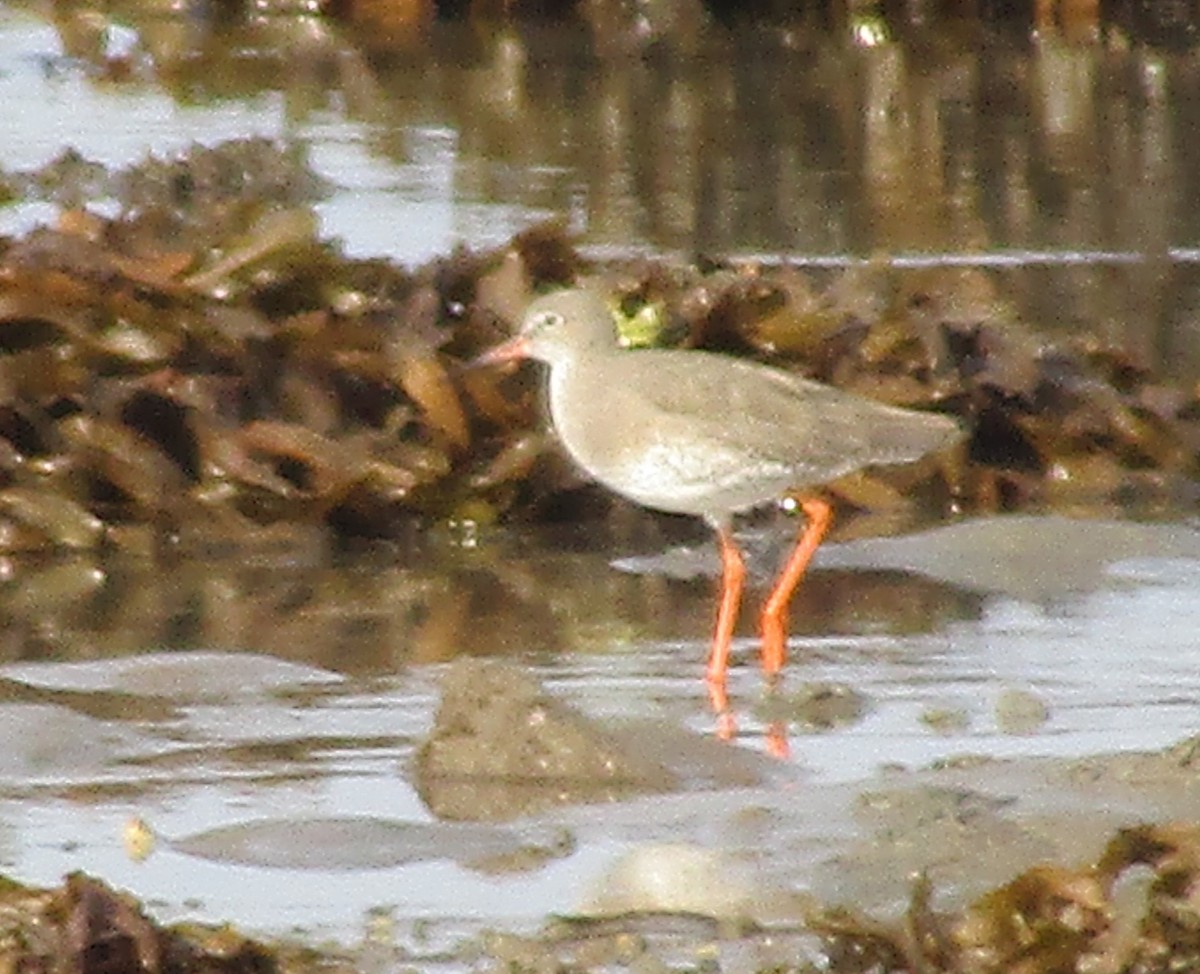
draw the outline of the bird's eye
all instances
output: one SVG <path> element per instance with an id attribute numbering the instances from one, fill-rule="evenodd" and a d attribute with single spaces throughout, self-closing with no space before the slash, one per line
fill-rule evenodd
<path id="1" fill-rule="evenodd" d="M 553 311 L 542 311 L 535 316 L 531 324 L 533 329 L 538 331 L 555 328 L 561 325 L 564 320 L 562 315 Z"/>

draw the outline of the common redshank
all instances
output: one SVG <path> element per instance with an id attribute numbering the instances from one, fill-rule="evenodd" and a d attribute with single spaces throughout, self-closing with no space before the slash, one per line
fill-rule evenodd
<path id="1" fill-rule="evenodd" d="M 908 463 L 951 444 L 962 434 L 957 423 L 946 416 L 893 407 L 758 363 L 702 351 L 620 348 L 613 317 L 601 295 L 587 288 L 552 293 L 531 302 L 517 335 L 477 359 L 484 364 L 531 357 L 549 365 L 549 412 L 557 435 L 575 461 L 596 480 L 618 494 L 652 509 L 703 517 L 716 532 L 723 567 L 716 627 L 705 676 L 721 701 L 744 580 L 744 560 L 732 532 L 732 515 L 789 496 L 798 499 L 806 518 L 806 525 L 761 611 L 761 665 L 769 678 L 779 673 L 786 659 L 786 618 L 789 601 L 831 524 L 831 504 L 804 491 L 866 466 Z"/>

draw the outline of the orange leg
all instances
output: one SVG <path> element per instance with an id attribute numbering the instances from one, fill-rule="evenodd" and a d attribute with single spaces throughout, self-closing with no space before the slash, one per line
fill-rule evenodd
<path id="1" fill-rule="evenodd" d="M 711 687 L 720 685 L 722 699 L 733 633 L 738 613 L 745 577 L 744 561 L 728 526 L 722 526 L 717 529 L 722 567 L 722 575 L 718 613 L 712 647 L 706 671 L 706 678 Z"/>
<path id="2" fill-rule="evenodd" d="M 787 760 L 790 756 L 790 745 L 786 733 L 786 723 L 781 721 L 770 722 L 766 730 L 766 750 L 769 755 L 780 760 Z"/>
<path id="3" fill-rule="evenodd" d="M 761 662 L 765 674 L 773 678 L 782 670 L 786 657 L 786 616 L 791 597 L 805 573 L 812 558 L 828 530 L 832 520 L 832 509 L 829 503 L 816 497 L 800 501 L 807 520 L 806 527 L 763 608 L 761 616 L 762 646 Z"/>
<path id="4" fill-rule="evenodd" d="M 710 705 L 716 717 L 716 736 L 723 741 L 731 741 L 737 736 L 737 728 L 736 719 L 733 713 L 729 708 L 724 683 L 709 682 Z"/>

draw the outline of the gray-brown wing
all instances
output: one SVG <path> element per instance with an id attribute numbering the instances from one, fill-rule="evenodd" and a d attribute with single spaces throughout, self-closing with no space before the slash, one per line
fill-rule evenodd
<path id="1" fill-rule="evenodd" d="M 646 421 L 690 429 L 690 435 L 710 443 L 713 449 L 743 454 L 747 463 L 787 465 L 796 475 L 796 485 L 826 481 L 864 466 L 909 462 L 950 444 L 961 435 L 957 424 L 946 416 L 901 409 L 755 363 L 705 353 L 667 354 L 629 353 L 642 359 L 636 370 L 644 376 L 638 387 L 647 400 Z"/>

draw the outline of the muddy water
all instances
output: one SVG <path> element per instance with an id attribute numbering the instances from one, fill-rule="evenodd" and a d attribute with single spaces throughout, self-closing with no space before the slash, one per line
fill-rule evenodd
<path id="1" fill-rule="evenodd" d="M 707 568 L 704 548 L 639 559 L 620 572 L 608 564 L 612 552 L 570 551 L 563 538 L 486 536 L 469 546 L 428 543 L 420 550 L 359 555 L 350 565 L 308 564 L 10 564 L 4 596 L 6 643 L 1 679 L 0 861 L 8 874 L 47 885 L 81 867 L 136 892 L 162 917 L 233 918 L 253 929 L 357 942 L 381 935 L 424 957 L 485 926 L 532 929 L 548 915 L 604 904 L 615 894 L 604 878 L 629 850 L 686 844 L 749 876 L 747 890 L 794 896 L 813 886 L 830 895 L 821 871 L 851 854 L 869 798 L 918 780 L 900 772 L 951 760 L 946 774 L 968 774 L 978 757 L 1064 758 L 1162 748 L 1195 733 L 1200 684 L 1200 534 L 1194 525 L 1137 525 L 1018 519 L 960 525 L 894 541 L 832 545 L 796 607 L 792 660 L 779 693 L 767 696 L 754 666 L 754 640 L 742 637 L 731 687 L 740 733 L 733 744 L 715 742 L 700 679 L 710 609 L 708 578 L 670 578 Z M 644 746 L 684 761 L 678 792 L 598 806 L 567 807 L 504 823 L 438 823 L 416 794 L 410 774 L 411 755 L 431 725 L 445 663 L 458 654 L 500 656 L 534 673 L 558 697 L 612 728 L 635 723 Z M 1053 774 L 1026 763 L 926 792 L 965 795 L 999 781 L 1000 804 L 1050 790 Z M 159 834 L 153 852 L 141 863 L 130 858 L 122 839 L 133 816 Z M 833 887 L 862 904 L 901 894 L 876 883 L 846 891 L 856 872 L 843 863 Z M 764 727 L 784 725 L 791 752 L 785 760 L 766 757 Z M 55 602 L 53 580 L 85 573 L 92 590 Z M 1058 587 L 1021 587 L 1040 571 L 1060 577 Z M 1112 811 L 1112 797 L 1071 800 Z M 832 687 L 854 703 L 825 707 Z"/>

